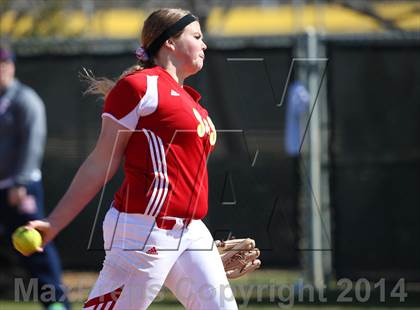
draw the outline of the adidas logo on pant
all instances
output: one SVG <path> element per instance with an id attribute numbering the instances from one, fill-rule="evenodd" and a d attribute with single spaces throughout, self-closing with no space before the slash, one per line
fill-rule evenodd
<path id="1" fill-rule="evenodd" d="M 158 255 L 157 249 L 154 247 L 150 248 L 146 253 L 147 254 L 154 255 Z"/>

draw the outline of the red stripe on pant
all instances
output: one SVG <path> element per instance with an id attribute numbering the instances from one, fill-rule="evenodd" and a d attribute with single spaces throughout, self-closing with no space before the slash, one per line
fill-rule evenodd
<path id="1" fill-rule="evenodd" d="M 95 297 L 91 299 L 84 303 L 84 308 L 88 308 L 94 306 L 94 310 L 100 310 L 105 309 L 105 308 L 108 303 L 112 303 L 108 310 L 112 310 L 121 294 L 122 290 L 124 286 L 121 287 L 111 292 L 101 296 Z M 101 305 L 102 303 L 102 308 L 97 308 Z"/>

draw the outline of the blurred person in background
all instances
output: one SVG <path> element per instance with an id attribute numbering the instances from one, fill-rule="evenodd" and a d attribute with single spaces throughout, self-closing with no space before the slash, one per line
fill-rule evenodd
<path id="1" fill-rule="evenodd" d="M 41 167 L 45 144 L 46 134 L 46 118 L 44 104 L 34 90 L 18 81 L 15 77 L 15 57 L 13 52 L 7 45 L 0 45 L 0 223 L 3 227 L 8 240 L 15 229 L 31 220 L 39 219 L 44 217 L 43 194 Z M 38 292 L 38 296 L 31 296 L 43 304 L 46 309 L 69 309 L 68 302 L 61 284 L 61 267 L 59 258 L 54 245 L 50 244 L 42 252 L 26 257 L 16 252 L 23 265 L 37 286 L 33 291 Z"/>

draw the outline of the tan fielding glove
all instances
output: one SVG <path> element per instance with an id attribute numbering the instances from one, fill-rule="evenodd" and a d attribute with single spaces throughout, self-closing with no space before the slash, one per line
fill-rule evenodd
<path id="1" fill-rule="evenodd" d="M 215 243 L 217 247 L 221 257 L 225 270 L 228 279 L 233 279 L 238 278 L 260 267 L 261 262 L 258 258 L 260 254 L 259 249 L 255 247 L 255 240 L 248 238 L 244 239 L 233 239 L 225 241 L 216 240 Z"/>

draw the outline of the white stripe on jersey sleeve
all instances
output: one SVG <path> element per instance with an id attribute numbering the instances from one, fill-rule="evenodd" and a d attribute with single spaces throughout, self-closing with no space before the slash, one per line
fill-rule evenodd
<path id="1" fill-rule="evenodd" d="M 156 153 L 155 152 L 156 163 L 158 167 L 158 178 L 159 182 L 158 189 L 158 193 L 155 201 L 154 202 L 150 212 L 150 215 L 154 216 L 154 213 L 156 209 L 157 205 L 158 205 L 162 195 L 162 189 L 164 188 L 165 182 L 163 175 L 162 163 L 160 151 L 157 143 L 155 134 L 151 131 L 149 131 L 149 133 L 151 137 L 151 142 L 148 143 L 153 143 L 153 147 Z"/>
<path id="2" fill-rule="evenodd" d="M 166 199 L 168 193 L 169 185 L 169 180 L 167 170 L 166 156 L 162 140 L 150 130 L 143 129 L 148 141 L 150 154 L 154 172 L 154 177 L 153 184 L 154 188 L 144 214 L 149 215 L 156 217 L 159 213 Z"/>
<path id="3" fill-rule="evenodd" d="M 139 106 L 139 116 L 146 116 L 152 114 L 157 109 L 158 105 L 158 76 L 147 76 L 147 89 L 146 93 L 140 101 Z"/>
<path id="4" fill-rule="evenodd" d="M 115 118 L 112 114 L 108 113 L 103 113 L 101 118 L 108 117 L 115 121 L 126 128 L 130 130 L 135 130 L 137 126 L 140 116 L 146 116 L 152 114 L 157 109 L 158 105 L 158 88 L 157 86 L 158 76 L 147 76 L 147 89 L 145 94 L 136 106 L 135 108 L 122 118 L 120 119 Z"/>
<path id="5" fill-rule="evenodd" d="M 167 172 L 167 169 L 166 156 L 162 140 L 159 136 L 155 136 L 159 144 L 159 147 L 162 160 L 163 172 L 164 187 L 163 191 L 163 195 L 161 200 L 157 208 L 152 215 L 153 216 L 158 216 L 159 213 L 164 203 L 165 202 L 169 187 L 169 180 Z"/>
<path id="6" fill-rule="evenodd" d="M 143 129 L 143 131 L 147 138 L 149 145 L 149 149 L 152 162 L 153 166 L 154 174 L 153 186 L 154 185 L 153 191 L 144 214 L 148 215 L 152 207 L 153 210 L 152 204 L 154 204 L 155 198 L 157 191 L 159 179 L 159 173 L 160 173 L 159 169 L 156 164 L 155 155 L 155 151 L 153 147 L 153 142 L 152 144 L 151 138 L 147 130 Z"/>

